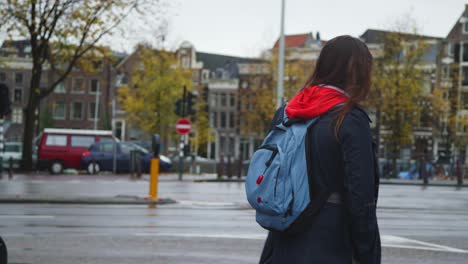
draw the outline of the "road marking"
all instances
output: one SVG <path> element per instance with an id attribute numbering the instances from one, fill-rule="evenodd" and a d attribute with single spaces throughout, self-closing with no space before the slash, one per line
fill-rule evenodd
<path id="1" fill-rule="evenodd" d="M 407 238 L 389 235 L 382 235 L 381 238 L 382 247 L 395 248 L 418 250 L 435 251 L 441 252 L 458 253 L 462 253 L 467 254 L 468 250 L 466 250 L 440 245 Z M 153 233 L 149 232 L 147 233 L 137 233 L 133 235 L 138 236 L 149 236 L 153 237 L 158 236 L 174 237 L 195 238 L 215 238 L 238 239 L 261 240 L 265 240 L 267 235 L 265 234 L 239 234 L 217 233 L 211 233 L 213 234 L 205 233 Z"/>
<path id="2" fill-rule="evenodd" d="M 0 215 L 0 219 L 54 219 L 55 217 L 56 216 L 46 215 Z"/>
<path id="3" fill-rule="evenodd" d="M 181 205 L 192 206 L 201 206 L 205 207 L 210 206 L 221 207 L 232 206 L 236 206 L 236 203 L 228 202 L 216 202 L 198 201 L 184 200 L 180 200 L 177 202 Z"/>
<path id="4" fill-rule="evenodd" d="M 445 246 L 421 241 L 402 237 L 388 235 L 383 237 L 382 242 L 382 246 L 387 247 L 395 247 L 406 248 L 419 249 L 435 251 L 440 251 L 458 253 L 468 253 L 468 250 L 466 250 Z M 416 245 L 410 245 L 414 243 Z"/>
<path id="5" fill-rule="evenodd" d="M 175 237 L 196 238 L 219 238 L 240 239 L 261 240 L 265 240 L 266 238 L 266 234 L 231 234 L 223 233 L 211 234 L 189 233 L 153 233 L 147 232 L 149 233 L 137 233 L 133 235 L 138 236 L 162 236 Z"/>

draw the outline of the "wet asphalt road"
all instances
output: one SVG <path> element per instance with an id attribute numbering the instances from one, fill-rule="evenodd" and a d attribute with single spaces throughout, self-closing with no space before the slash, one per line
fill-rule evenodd
<path id="1" fill-rule="evenodd" d="M 160 181 L 160 196 L 179 200 L 178 204 L 159 206 L 153 209 L 147 206 L 57 205 L 2 204 L 0 212 L 0 233 L 5 239 L 9 249 L 11 263 L 75 264 L 82 263 L 257 263 L 266 233 L 254 222 L 254 213 L 245 203 L 242 183 L 195 183 L 191 181 L 178 182 L 167 178 Z M 383 243 L 383 263 L 467 263 L 468 253 L 468 191 L 445 187 L 432 187 L 425 189 L 415 186 L 382 186 L 378 214 Z M 145 195 L 148 183 L 144 181 L 129 181 L 119 178 L 94 179 L 93 178 L 67 178 L 20 180 L 12 182 L 0 181 L 0 193 L 11 195 L 23 194 L 76 196 Z"/>

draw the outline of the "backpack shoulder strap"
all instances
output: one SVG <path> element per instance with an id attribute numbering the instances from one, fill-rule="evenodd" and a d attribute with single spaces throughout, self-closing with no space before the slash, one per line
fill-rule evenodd
<path id="1" fill-rule="evenodd" d="M 278 125 L 282 123 L 285 115 L 284 112 L 285 112 L 286 104 L 284 104 L 284 105 L 277 109 L 271 122 L 270 127 L 270 131 L 272 130 Z"/>

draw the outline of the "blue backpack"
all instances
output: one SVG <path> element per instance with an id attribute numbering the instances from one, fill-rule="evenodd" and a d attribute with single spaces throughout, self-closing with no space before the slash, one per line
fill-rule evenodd
<path id="1" fill-rule="evenodd" d="M 308 120 L 296 119 L 288 119 L 283 105 L 275 115 L 272 127 L 263 142 L 256 150 L 252 156 L 246 179 L 245 185 L 247 198 L 250 204 L 256 211 L 256 221 L 265 229 L 287 233 L 294 229 L 293 225 L 299 225 L 298 222 L 307 222 L 303 219 L 311 214 L 306 212 L 311 201 L 310 197 L 308 171 L 307 167 L 306 138 L 308 131 L 317 121 L 319 117 Z"/>

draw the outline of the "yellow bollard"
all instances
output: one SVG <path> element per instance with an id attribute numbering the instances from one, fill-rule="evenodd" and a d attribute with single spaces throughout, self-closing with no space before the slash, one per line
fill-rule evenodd
<path id="1" fill-rule="evenodd" d="M 158 190 L 158 186 L 159 166 L 159 158 L 155 158 L 155 157 L 151 159 L 150 170 L 150 184 L 149 195 L 148 199 L 150 200 L 154 200 L 154 201 L 158 200 L 157 194 Z"/>

